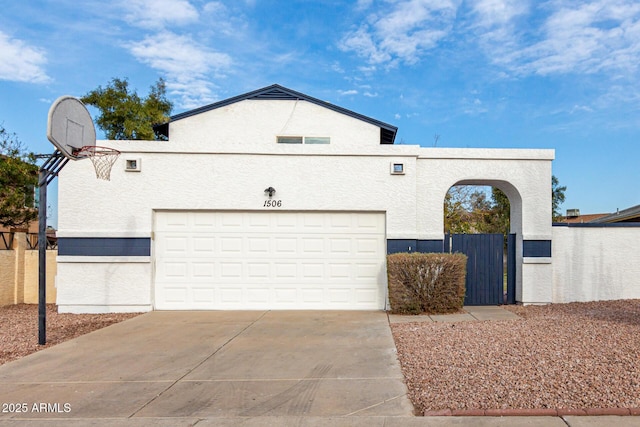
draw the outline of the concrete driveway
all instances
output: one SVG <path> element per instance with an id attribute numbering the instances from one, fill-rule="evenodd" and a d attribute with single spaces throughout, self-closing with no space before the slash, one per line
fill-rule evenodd
<path id="1" fill-rule="evenodd" d="M 66 420 L 65 424 L 92 420 L 101 425 L 106 421 L 147 421 L 155 425 L 162 418 L 173 426 L 181 419 L 186 425 L 203 418 L 249 420 L 258 417 L 364 417 L 411 416 L 413 408 L 407 397 L 386 313 L 380 312 L 308 311 L 274 311 L 218 312 L 151 312 L 53 347 L 0 367 L 0 403 L 26 404 L 24 412 L 16 412 L 15 405 L 9 412 L 0 412 L 0 424 L 14 424 L 10 420 L 30 418 Z"/>

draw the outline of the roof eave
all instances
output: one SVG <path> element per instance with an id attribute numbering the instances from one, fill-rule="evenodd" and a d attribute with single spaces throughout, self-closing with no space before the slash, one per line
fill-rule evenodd
<path id="1" fill-rule="evenodd" d="M 240 101 L 252 99 L 273 99 L 304 100 L 340 113 L 374 125 L 380 127 L 380 144 L 393 144 L 397 131 L 397 127 L 389 124 L 321 100 L 284 87 L 277 84 L 274 84 L 263 88 L 220 101 L 188 111 L 171 116 L 168 122 L 154 126 L 154 129 L 169 139 L 169 123 L 229 105 Z"/>

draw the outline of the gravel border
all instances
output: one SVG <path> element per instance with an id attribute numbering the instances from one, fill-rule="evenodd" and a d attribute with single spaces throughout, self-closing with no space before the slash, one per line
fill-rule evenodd
<path id="1" fill-rule="evenodd" d="M 512 413 L 524 410 L 547 410 L 551 413 L 610 411 L 621 407 L 620 413 L 638 414 L 640 406 L 640 299 L 586 303 L 554 304 L 543 306 L 503 306 L 522 317 L 517 320 L 450 323 L 408 323 L 391 325 L 403 373 L 417 414 L 495 414 L 503 411 Z"/>
<path id="2" fill-rule="evenodd" d="M 395 323 L 391 327 L 410 397 L 418 415 L 640 415 L 640 299 L 602 302 L 559 304 L 540 306 L 503 306 L 508 310 L 520 315 L 521 319 L 500 321 Z M 37 305 L 20 304 L 0 307 L 0 365 L 73 338 L 136 316 L 142 313 L 88 314 L 59 314 L 55 305 L 47 304 L 47 345 L 37 345 L 38 324 Z"/>
<path id="3" fill-rule="evenodd" d="M 46 333 L 47 343 L 41 347 L 38 343 L 38 305 L 26 304 L 0 306 L 0 365 L 4 364 L 38 351 L 85 334 L 139 315 L 140 313 L 81 314 L 58 313 L 56 304 L 47 304 L 46 323 Z"/>

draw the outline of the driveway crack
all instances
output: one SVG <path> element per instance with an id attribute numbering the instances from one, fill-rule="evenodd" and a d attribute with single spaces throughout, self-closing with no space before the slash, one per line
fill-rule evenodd
<path id="1" fill-rule="evenodd" d="M 174 381 L 168 386 L 154 397 L 143 405 L 130 415 L 128 418 L 132 418 L 171 389 L 178 383 L 191 373 L 202 365 L 214 356 L 221 350 L 243 333 L 254 325 L 264 317 L 269 311 L 265 311 L 256 319 L 241 330 L 231 337 L 213 352 L 187 371 L 186 373 Z"/>

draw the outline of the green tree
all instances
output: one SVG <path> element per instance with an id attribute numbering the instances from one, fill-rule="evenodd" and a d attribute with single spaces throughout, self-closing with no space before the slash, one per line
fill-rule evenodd
<path id="1" fill-rule="evenodd" d="M 563 220 L 563 216 L 560 210 L 560 206 L 565 200 L 565 192 L 567 188 L 566 186 L 560 186 L 558 178 L 556 176 L 552 176 L 552 212 L 553 217 L 552 218 L 554 222 L 559 222 Z"/>
<path id="2" fill-rule="evenodd" d="M 24 227 L 37 218 L 37 211 L 34 207 L 34 199 L 35 191 L 38 181 L 38 168 L 35 164 L 35 157 L 33 153 L 27 153 L 24 147 L 15 134 L 7 132 L 5 128 L 0 125 L 0 224 L 6 227 Z"/>
<path id="3" fill-rule="evenodd" d="M 475 186 L 459 185 L 461 186 L 453 186 L 445 196 L 445 201 L 444 205 L 445 211 L 444 223 L 446 232 L 455 233 L 482 233 L 489 232 L 491 221 L 490 213 L 491 207 L 491 203 L 487 198 L 486 193 Z"/>
<path id="4" fill-rule="evenodd" d="M 160 140 L 165 138 L 153 129 L 154 125 L 167 122 L 173 105 L 166 97 L 166 82 L 161 78 L 151 87 L 149 95 L 145 98 L 141 98 L 135 90 L 130 90 L 127 79 L 113 78 L 106 88 L 100 87 L 89 92 L 81 98 L 83 103 L 96 107 L 100 112 L 95 120 L 97 125 L 105 134 L 107 139 L 122 140 Z"/>
<path id="5" fill-rule="evenodd" d="M 506 235 L 510 233 L 510 205 L 508 197 L 498 188 L 493 187 L 491 193 L 491 199 L 487 200 L 486 193 L 476 186 L 453 186 L 445 196 L 444 209 L 445 231 L 453 233 L 500 233 Z M 556 222 L 562 219 L 559 206 L 565 201 L 566 186 L 560 186 L 558 178 L 552 175 L 552 205 L 553 209 L 552 220 Z"/>
<path id="6" fill-rule="evenodd" d="M 506 235 L 510 234 L 510 203 L 508 197 L 499 188 L 493 187 L 491 199 L 492 199 L 491 217 L 493 226 L 491 233 L 500 233 Z"/>

